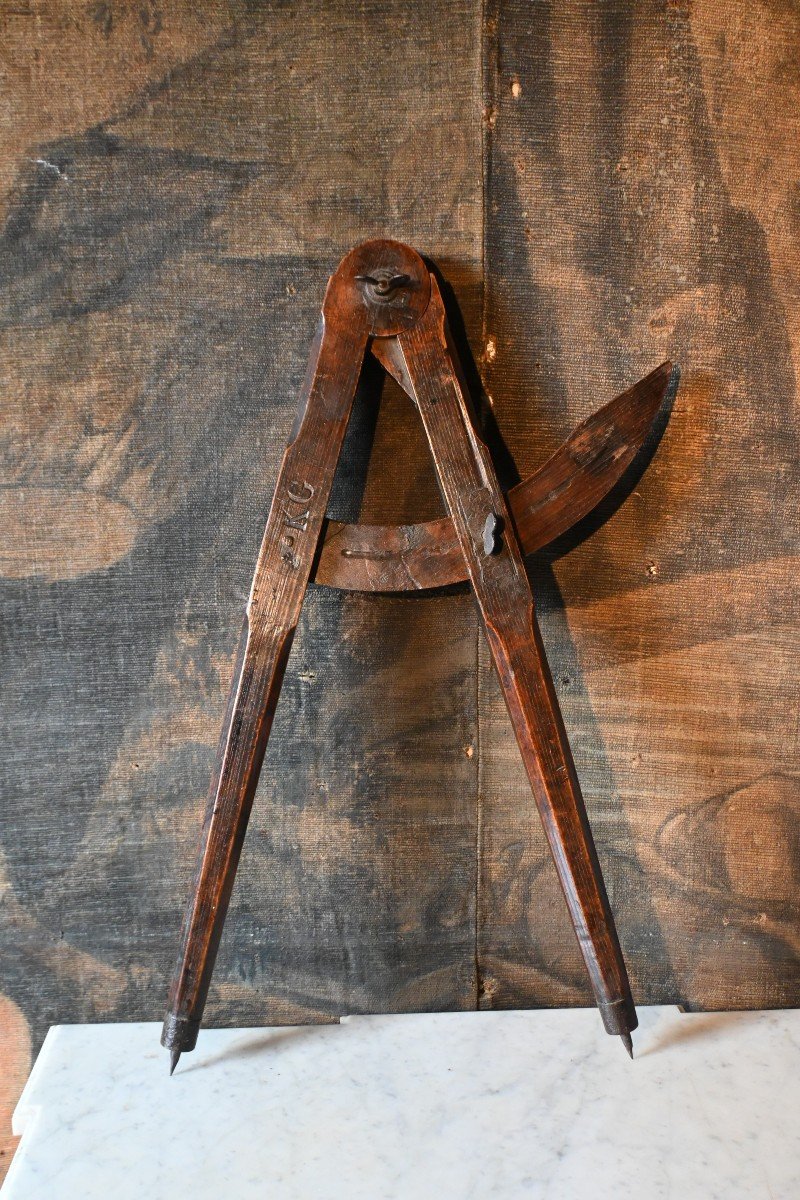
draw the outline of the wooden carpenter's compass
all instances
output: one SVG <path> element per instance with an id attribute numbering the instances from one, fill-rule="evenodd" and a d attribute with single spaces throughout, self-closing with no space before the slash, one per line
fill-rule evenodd
<path id="1" fill-rule="evenodd" d="M 504 495 L 488 451 L 473 422 L 436 279 L 417 252 L 395 241 L 374 239 L 351 250 L 329 281 L 295 425 L 282 462 L 253 580 L 209 802 L 197 878 L 185 919 L 180 955 L 162 1035 L 174 1070 L 181 1053 L 195 1046 L 238 861 L 290 649 L 309 579 L 339 588 L 378 592 L 426 589 L 469 579 L 605 1029 L 620 1036 L 630 1053 L 637 1016 L 567 737 L 534 613 L 534 600 L 522 557 L 568 530 L 609 492 L 639 451 L 665 396 L 672 365 L 667 362 L 582 424 L 537 474 Z M 423 421 L 449 516 L 424 524 L 396 527 L 345 525 L 325 521 L 326 508 L 365 354 L 371 353 L 413 400 Z"/>

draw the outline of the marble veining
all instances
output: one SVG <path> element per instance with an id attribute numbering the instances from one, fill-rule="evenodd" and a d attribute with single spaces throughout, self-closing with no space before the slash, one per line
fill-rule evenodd
<path id="1" fill-rule="evenodd" d="M 673 1008 L 642 1008 L 633 1064 L 591 1010 L 439 1014 L 347 1018 L 340 1026 L 202 1031 L 196 1052 L 184 1056 L 171 1080 L 157 1024 L 62 1026 L 51 1029 L 16 1111 L 14 1125 L 22 1141 L 2 1191 L 2 1200 L 156 1200 L 179 1197 L 290 1200 L 483 1200 L 487 1197 L 564 1200 L 630 1197 L 640 1200 L 796 1200 L 800 1195 L 800 1011 L 682 1015 Z"/>

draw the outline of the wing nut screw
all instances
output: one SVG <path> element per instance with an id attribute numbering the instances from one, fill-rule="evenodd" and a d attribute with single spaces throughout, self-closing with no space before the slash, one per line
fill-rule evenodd
<path id="1" fill-rule="evenodd" d="M 406 287 L 411 282 L 411 278 L 407 273 L 395 274 L 385 269 L 377 269 L 374 275 L 364 274 L 355 276 L 356 281 L 363 283 L 371 298 L 377 301 L 384 302 L 390 300 L 394 292 Z"/>

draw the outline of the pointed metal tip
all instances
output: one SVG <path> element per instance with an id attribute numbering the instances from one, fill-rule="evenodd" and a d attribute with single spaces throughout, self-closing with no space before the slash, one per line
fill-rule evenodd
<path id="1" fill-rule="evenodd" d="M 173 1048 L 170 1053 L 170 1077 L 173 1074 L 177 1065 L 181 1055 L 181 1051 L 177 1048 Z"/>
<path id="2" fill-rule="evenodd" d="M 633 1045 L 632 1038 L 630 1033 L 622 1033 L 620 1036 L 630 1058 L 633 1059 Z"/>

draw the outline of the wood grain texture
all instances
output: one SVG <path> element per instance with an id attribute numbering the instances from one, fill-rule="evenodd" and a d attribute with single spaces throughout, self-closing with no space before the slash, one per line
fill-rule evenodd
<path id="1" fill-rule="evenodd" d="M 568 740 L 535 615 L 535 604 L 511 510 L 504 497 L 488 447 L 473 423 L 472 408 L 459 381 L 462 374 L 454 355 L 440 294 L 434 282 L 429 307 L 415 326 L 399 338 L 420 416 L 424 424 L 444 496 L 459 541 L 501 689 L 594 995 L 607 1032 L 623 1036 L 631 1054 L 630 1034 L 638 1023 L 626 970 Z"/>
<path id="2" fill-rule="evenodd" d="M 290 431 L 327 276 L 354 240 L 392 232 L 441 257 L 468 321 L 478 328 L 481 239 L 480 13 L 470 4 L 456 5 L 445 38 L 435 15 L 419 5 L 386 24 L 384 6 L 261 6 L 243 17 L 234 6 L 215 8 L 206 44 L 98 116 L 18 158 L 2 248 L 3 465 L 6 502 L 3 596 L 5 630 L 3 804 L 0 815 L 2 988 L 24 1011 L 37 1043 L 53 1021 L 127 1019 L 161 1013 L 192 871 L 242 616 L 274 479 Z M 469 596 L 433 596 L 414 604 L 314 590 L 305 604 L 272 734 L 272 759 L 256 800 L 207 1013 L 217 1023 L 334 1019 L 341 1011 L 474 1007 L 476 628 Z M 343 519 L 417 521 L 442 514 L 433 473 L 409 400 L 387 389 L 378 415 L 373 397 L 358 396 L 330 511 Z M 84 83 L 80 60 L 71 58 L 71 96 L 79 105 Z M 44 86 L 33 68 L 24 87 Z M 449 128 L 446 155 L 434 149 Z"/>
<path id="3" fill-rule="evenodd" d="M 2 989 L 26 1016 L 36 1045 L 53 1020 L 157 1019 L 187 893 L 238 631 L 272 486 L 294 412 L 325 279 L 346 248 L 367 236 L 393 235 L 432 255 L 454 288 L 498 426 L 523 478 L 544 462 L 581 418 L 667 357 L 684 371 L 673 413 L 653 463 L 604 526 L 589 522 L 579 545 L 533 563 L 540 620 L 637 1000 L 730 1006 L 798 1004 L 797 644 L 798 83 L 794 66 L 800 19 L 792 3 L 510 3 L 449 5 L 447 20 L 426 3 L 210 4 L 75 5 L 46 0 L 3 12 L 2 273 L 0 296 L 4 801 L 0 815 Z M 343 1011 L 589 1002 L 577 950 L 529 803 L 523 768 L 466 593 L 379 599 L 313 589 L 304 609 L 273 731 L 275 766 L 257 795 L 207 1013 L 216 1023 L 331 1019 Z M 409 402 L 389 386 L 379 408 L 358 398 L 330 512 L 339 520 L 409 524 L 443 515 L 421 430 Z"/>
<path id="4" fill-rule="evenodd" d="M 800 37 L 797 8 L 789 4 L 512 4 L 494 9 L 487 58 L 490 121 L 487 236 L 486 379 L 499 423 L 522 474 L 585 413 L 584 400 L 600 379 L 618 380 L 668 353 L 682 368 L 680 389 L 661 445 L 648 471 L 617 513 L 569 555 L 536 565 L 542 626 L 637 1001 L 678 1001 L 697 1008 L 797 1004 L 800 991 L 798 948 L 797 427 L 797 248 L 790 196 L 797 185 L 796 155 L 785 147 L 796 119 L 796 78 L 788 66 Z M 581 1002 L 588 994 L 569 943 L 543 841 L 522 816 L 525 779 L 505 734 L 505 714 L 485 655 L 481 671 L 481 985 L 487 1005 Z M 541 404 L 530 404 L 532 378 L 540 381 Z"/>

